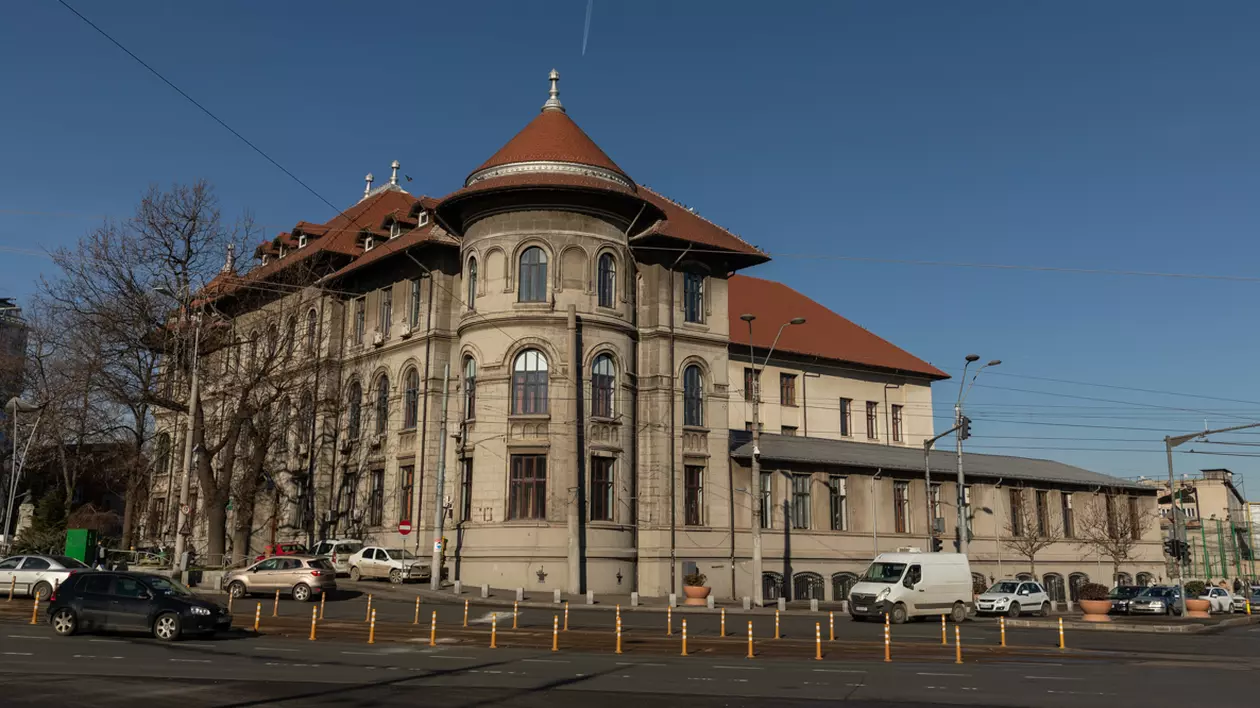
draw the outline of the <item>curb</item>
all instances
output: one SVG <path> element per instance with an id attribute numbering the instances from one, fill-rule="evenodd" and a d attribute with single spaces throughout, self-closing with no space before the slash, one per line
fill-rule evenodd
<path id="1" fill-rule="evenodd" d="M 1243 617 L 1226 619 L 1213 624 L 1191 623 L 1184 624 L 1142 625 L 1108 622 L 1086 622 L 1075 620 L 1064 620 L 1064 629 L 1093 631 L 1156 634 L 1201 634 L 1217 632 L 1234 627 L 1260 623 L 1260 617 Z M 1044 629 L 1051 630 L 1058 626 L 1054 623 L 1050 623 L 1031 620 L 1006 620 L 1007 627 Z"/>

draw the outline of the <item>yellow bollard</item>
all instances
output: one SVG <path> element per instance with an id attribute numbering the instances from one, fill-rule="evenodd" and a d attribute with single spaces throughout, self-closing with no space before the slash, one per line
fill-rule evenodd
<path id="1" fill-rule="evenodd" d="M 834 616 L 834 611 L 829 613 L 829 641 L 835 641 Z"/>
<path id="2" fill-rule="evenodd" d="M 8 600 L 10 602 L 12 602 L 14 597 L 16 581 L 16 575 L 11 578 L 11 583 L 9 591 Z"/>
<path id="3" fill-rule="evenodd" d="M 371 644 L 375 643 L 374 637 L 374 633 L 376 620 L 376 612 L 377 611 L 373 610 L 370 617 L 369 636 L 367 643 Z"/>
<path id="4" fill-rule="evenodd" d="M 823 658 L 822 652 L 821 635 L 820 623 L 816 623 L 816 660 L 822 660 Z"/>
<path id="5" fill-rule="evenodd" d="M 317 608 L 312 607 L 311 624 L 310 628 L 309 641 L 316 641 L 316 631 L 318 612 Z"/>
<path id="6" fill-rule="evenodd" d="M 37 593 L 34 597 L 33 610 L 30 622 L 31 625 L 36 625 L 39 609 L 39 597 Z"/>
<path id="7" fill-rule="evenodd" d="M 514 601 L 513 614 L 513 623 L 512 627 L 514 630 L 518 628 L 518 613 L 519 609 L 518 606 L 518 602 Z"/>
<path id="8" fill-rule="evenodd" d="M 618 603 L 616 606 L 616 619 L 619 623 L 620 622 L 621 616 L 620 610 L 620 606 Z"/>
<path id="9" fill-rule="evenodd" d="M 885 647 L 884 658 L 884 662 L 891 662 L 890 630 L 890 625 L 886 622 L 884 630 L 884 649 Z"/>
<path id="10" fill-rule="evenodd" d="M 559 619 L 558 615 L 553 615 L 553 635 L 552 652 L 558 652 Z"/>
<path id="11" fill-rule="evenodd" d="M 753 627 L 752 621 L 748 621 L 747 627 L 748 635 L 748 649 L 747 658 L 751 659 L 755 657 L 754 650 Z"/>
<path id="12" fill-rule="evenodd" d="M 672 607 L 667 607 L 667 635 L 672 635 Z"/>
<path id="13" fill-rule="evenodd" d="M 232 612 L 233 602 L 233 596 L 229 593 L 227 608 L 229 616 Z"/>
<path id="14" fill-rule="evenodd" d="M 687 656 L 687 625 L 685 617 L 682 621 L 682 625 L 681 629 L 682 643 L 681 656 Z"/>
<path id="15" fill-rule="evenodd" d="M 1064 635 L 1063 620 L 1061 616 L 1058 620 L 1059 642 L 1059 649 L 1065 649 L 1065 640 Z"/>
<path id="16" fill-rule="evenodd" d="M 469 604 L 469 600 L 467 598 L 465 601 L 463 617 L 463 626 L 468 627 Z"/>
<path id="17" fill-rule="evenodd" d="M 372 594 L 368 594 L 367 605 L 365 612 L 365 622 L 369 622 L 371 615 L 373 598 Z"/>
<path id="18" fill-rule="evenodd" d="M 280 598 L 280 591 L 278 588 L 275 593 L 275 597 L 273 607 L 273 617 L 278 617 L 278 606 Z"/>
<path id="19" fill-rule="evenodd" d="M 956 659 L 956 664 L 963 664 L 960 634 L 960 629 L 958 625 L 955 625 L 955 637 Z"/>
<path id="20" fill-rule="evenodd" d="M 1004 616 L 999 618 L 1000 628 L 1000 646 L 1005 648 L 1006 644 L 1006 635 L 1005 620 Z"/>
<path id="21" fill-rule="evenodd" d="M 569 628 L 569 604 L 566 600 L 564 607 L 564 618 L 563 631 L 567 632 Z"/>
<path id="22" fill-rule="evenodd" d="M 780 639 L 780 611 L 776 609 L 775 614 L 775 632 L 774 639 Z"/>
<path id="23" fill-rule="evenodd" d="M 416 598 L 413 625 L 418 625 L 418 622 L 420 610 L 420 598 L 418 595 Z"/>
<path id="24" fill-rule="evenodd" d="M 324 614 L 325 604 L 327 593 L 325 592 L 321 594 L 319 609 L 319 619 L 322 620 L 324 619 Z"/>
<path id="25" fill-rule="evenodd" d="M 431 621 L 429 646 L 436 646 L 436 622 L 437 616 L 436 610 L 432 612 Z"/>
<path id="26" fill-rule="evenodd" d="M 946 614 L 941 614 L 941 631 L 942 645 L 947 647 L 948 643 L 947 637 L 946 618 Z"/>
<path id="27" fill-rule="evenodd" d="M 257 634 L 259 632 L 261 612 L 261 602 L 258 602 L 256 606 L 256 611 L 254 621 L 254 630 Z"/>
<path id="28" fill-rule="evenodd" d="M 622 652 L 622 631 L 621 622 L 620 618 L 617 618 L 616 629 L 616 652 L 614 653 L 621 654 Z"/>
<path id="29" fill-rule="evenodd" d="M 497 632 L 497 613 L 492 613 L 492 628 L 489 648 L 497 648 L 496 644 Z"/>
<path id="30" fill-rule="evenodd" d="M 1246 613 L 1249 617 L 1252 614 L 1250 601 L 1248 599 L 1245 606 L 1246 608 Z"/>
<path id="31" fill-rule="evenodd" d="M 720 636 L 725 638 L 726 634 L 725 628 L 726 624 L 726 615 L 725 608 L 721 608 L 721 613 Z"/>

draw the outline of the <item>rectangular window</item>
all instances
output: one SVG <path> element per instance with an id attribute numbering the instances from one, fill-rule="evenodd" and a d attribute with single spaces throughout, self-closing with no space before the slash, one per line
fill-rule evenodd
<path id="1" fill-rule="evenodd" d="M 1050 532 L 1050 522 L 1048 504 L 1048 491 L 1038 490 L 1035 494 L 1035 505 L 1038 536 L 1043 537 L 1049 536 Z"/>
<path id="2" fill-rule="evenodd" d="M 1074 537 L 1073 514 L 1073 494 L 1066 492 L 1061 492 L 1061 501 L 1063 532 L 1063 537 L 1069 539 Z"/>
<path id="3" fill-rule="evenodd" d="M 380 294 L 378 310 L 378 330 L 382 336 L 389 337 L 392 320 L 392 287 L 388 287 L 381 290 Z"/>
<path id="4" fill-rule="evenodd" d="M 1114 539 L 1119 538 L 1119 532 L 1117 526 L 1117 520 L 1115 505 L 1115 499 L 1111 494 L 1106 494 L 1104 502 L 1106 521 L 1106 529 L 1108 537 Z"/>
<path id="5" fill-rule="evenodd" d="M 772 495 L 773 473 L 761 472 L 761 478 L 760 523 L 761 528 L 766 529 L 773 527 L 772 518 Z"/>
<path id="6" fill-rule="evenodd" d="M 414 465 L 405 465 L 400 467 L 399 471 L 401 488 L 400 500 L 399 517 L 399 521 L 410 521 L 412 518 L 412 507 L 414 499 Z"/>
<path id="7" fill-rule="evenodd" d="M 381 526 L 384 520 L 383 516 L 384 504 L 384 470 L 375 470 L 371 472 L 371 485 L 368 514 L 368 525 L 373 526 Z"/>
<path id="8" fill-rule="evenodd" d="M 908 482 L 894 481 L 893 486 L 894 518 L 895 522 L 895 533 L 910 533 L 909 500 L 909 486 Z"/>
<path id="9" fill-rule="evenodd" d="M 789 426 L 785 425 L 781 427 L 781 434 L 785 436 L 796 436 L 798 432 L 798 426 Z"/>
<path id="10" fill-rule="evenodd" d="M 1024 536 L 1026 531 L 1023 521 L 1023 490 L 1013 488 L 1009 490 L 1010 510 L 1010 521 L 1011 531 L 1014 536 Z"/>
<path id="11" fill-rule="evenodd" d="M 891 433 L 893 442 L 902 442 L 902 426 L 903 406 L 895 404 L 891 406 Z"/>
<path id="12" fill-rule="evenodd" d="M 684 303 L 685 321 L 691 323 L 704 323 L 704 275 L 692 273 L 684 273 Z"/>
<path id="13" fill-rule="evenodd" d="M 829 480 L 829 486 L 830 528 L 838 532 L 846 530 L 847 517 L 846 510 L 847 495 L 846 478 L 839 476 L 832 476 Z"/>
<path id="14" fill-rule="evenodd" d="M 613 521 L 613 503 L 614 499 L 613 470 L 614 459 L 606 457 L 592 457 L 591 462 L 591 486 L 590 517 L 591 521 Z"/>
<path id="15" fill-rule="evenodd" d="M 421 305 L 421 279 L 415 279 L 410 281 L 410 293 L 409 304 L 408 323 L 413 331 L 417 329 L 420 321 Z"/>
<path id="16" fill-rule="evenodd" d="M 685 465 L 684 494 L 684 525 L 698 526 L 703 524 L 703 484 L 705 467 L 701 466 Z"/>
<path id="17" fill-rule="evenodd" d="M 796 386 L 797 376 L 793 374 L 780 374 L 780 399 L 781 405 L 788 406 L 796 406 Z"/>
<path id="18" fill-rule="evenodd" d="M 792 521 L 794 529 L 810 529 L 811 511 L 811 475 L 792 475 Z"/>
<path id="19" fill-rule="evenodd" d="M 937 520 L 942 518 L 941 501 L 942 485 L 938 483 L 931 485 L 930 496 L 932 527 L 929 531 L 935 534 Z"/>
<path id="20" fill-rule="evenodd" d="M 745 421 L 745 432 L 752 432 L 752 423 L 749 421 Z M 764 432 L 765 428 L 765 423 L 759 421 L 758 426 L 758 432 Z"/>
<path id="21" fill-rule="evenodd" d="M 965 515 L 965 521 L 967 529 L 968 539 L 970 539 L 973 533 L 973 516 L 970 510 L 972 501 L 972 489 L 971 485 L 964 485 L 964 497 L 963 499 Z"/>
<path id="22" fill-rule="evenodd" d="M 160 499 L 156 504 L 152 511 L 152 528 L 148 535 L 155 538 L 160 537 L 166 533 L 166 499 Z"/>
<path id="23" fill-rule="evenodd" d="M 1141 504 L 1139 498 L 1135 497 L 1128 497 L 1129 507 L 1129 529 L 1130 537 L 1134 540 L 1140 540 L 1142 531 L 1141 514 Z"/>
<path id="24" fill-rule="evenodd" d="M 852 399 L 845 398 L 841 398 L 839 402 L 840 404 L 840 434 L 845 437 L 850 437 L 852 434 Z"/>
<path id="25" fill-rule="evenodd" d="M 296 526 L 301 529 L 309 528 L 313 512 L 310 506 L 310 491 L 309 484 L 305 483 L 299 483 L 294 503 L 295 509 L 293 516 Z"/>
<path id="26" fill-rule="evenodd" d="M 473 462 L 473 457 L 465 457 L 461 459 L 461 480 L 460 485 L 461 493 L 461 506 L 460 521 L 471 521 L 472 507 Z"/>
<path id="27" fill-rule="evenodd" d="M 354 313 L 353 330 L 354 342 L 357 344 L 362 344 L 364 339 L 365 329 L 366 298 L 360 297 L 353 302 Z"/>
<path id="28" fill-rule="evenodd" d="M 754 397 L 757 393 L 757 385 L 759 382 L 761 372 L 752 368 L 745 367 L 744 372 L 744 399 L 750 402 L 754 400 Z"/>
<path id="29" fill-rule="evenodd" d="M 357 503 L 357 480 L 355 472 L 345 472 L 343 476 L 341 492 L 341 506 L 340 510 L 343 515 L 349 515 L 355 510 Z"/>
<path id="30" fill-rule="evenodd" d="M 546 501 L 546 467 L 547 459 L 545 455 L 511 455 L 511 468 L 508 519 L 545 519 Z"/>
<path id="31" fill-rule="evenodd" d="M 866 421 L 867 435 L 868 439 L 876 440 L 879 438 L 878 427 L 878 403 L 873 401 L 866 401 Z"/>

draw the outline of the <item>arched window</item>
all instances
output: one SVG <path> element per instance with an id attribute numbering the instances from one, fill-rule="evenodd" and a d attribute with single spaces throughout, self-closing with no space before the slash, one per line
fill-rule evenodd
<path id="1" fill-rule="evenodd" d="M 689 365 L 684 371 L 683 382 L 684 416 L 684 425 L 693 426 L 702 426 L 704 421 L 703 410 L 703 378 L 699 365 Z"/>
<path id="2" fill-rule="evenodd" d="M 279 331 L 278 327 L 274 322 L 268 325 L 266 332 L 266 349 L 268 357 L 274 357 L 278 351 L 279 341 Z"/>
<path id="3" fill-rule="evenodd" d="M 525 249 L 520 258 L 518 299 L 522 302 L 545 302 L 547 298 L 547 257 L 545 253 L 540 247 L 535 246 Z"/>
<path id="4" fill-rule="evenodd" d="M 782 596 L 783 584 L 783 576 L 777 572 L 765 571 L 762 578 L 763 588 L 763 596 L 765 601 L 774 601 Z"/>
<path id="5" fill-rule="evenodd" d="M 1079 591 L 1081 587 L 1089 582 L 1089 575 L 1080 572 L 1070 574 L 1068 582 L 1069 596 L 1072 601 L 1078 601 L 1079 597 Z"/>
<path id="6" fill-rule="evenodd" d="M 312 395 L 310 391 L 304 391 L 301 396 L 300 400 L 299 423 L 299 445 L 307 444 L 310 440 L 314 431 L 314 407 Z"/>
<path id="7" fill-rule="evenodd" d="M 1050 573 L 1043 576 L 1043 586 L 1050 599 L 1057 603 L 1064 603 L 1066 600 L 1066 591 L 1064 579 L 1062 575 L 1055 573 Z"/>
<path id="8" fill-rule="evenodd" d="M 1028 581 L 1030 582 L 1035 581 L 1035 576 L 1026 572 L 1016 574 L 1016 579 L 1022 581 Z"/>
<path id="9" fill-rule="evenodd" d="M 347 435 L 349 439 L 353 441 L 359 439 L 361 434 L 362 402 L 363 397 L 361 384 L 357 380 L 350 383 L 347 399 L 348 409 Z"/>
<path id="10" fill-rule="evenodd" d="M 410 368 L 404 376 L 404 429 L 413 429 L 417 426 L 418 416 L 419 388 L 419 376 L 416 368 Z"/>
<path id="11" fill-rule="evenodd" d="M 384 434 L 387 428 L 389 412 L 389 381 L 387 375 L 381 375 L 377 380 L 376 384 L 374 420 L 374 428 L 376 435 Z"/>
<path id="12" fill-rule="evenodd" d="M 477 286 L 478 268 L 476 258 L 470 258 L 468 262 L 467 273 L 467 307 L 471 309 L 475 309 L 475 303 L 477 296 Z"/>
<path id="13" fill-rule="evenodd" d="M 973 594 L 982 594 L 989 586 L 989 582 L 982 573 L 972 572 Z"/>
<path id="14" fill-rule="evenodd" d="M 1152 574 L 1144 572 L 1139 572 L 1136 577 L 1136 585 L 1143 587 L 1150 587 L 1154 581 L 1154 577 Z"/>
<path id="15" fill-rule="evenodd" d="M 307 314 L 306 349 L 308 354 L 315 354 L 317 342 L 317 320 L 318 316 L 316 311 L 313 307 Z"/>
<path id="16" fill-rule="evenodd" d="M 852 587 L 856 584 L 858 577 L 855 573 L 847 572 L 839 572 L 832 575 L 831 579 L 833 594 L 833 601 L 838 602 L 847 600 Z"/>
<path id="17" fill-rule="evenodd" d="M 255 329 L 250 331 L 248 339 L 246 366 L 246 370 L 252 370 L 258 366 L 258 357 L 260 349 L 260 336 L 258 330 Z"/>
<path id="18" fill-rule="evenodd" d="M 287 396 L 280 401 L 277 412 L 276 445 L 277 452 L 287 452 L 289 448 L 289 438 L 291 434 L 290 422 L 291 410 L 291 401 Z"/>
<path id="19" fill-rule="evenodd" d="M 464 360 L 463 376 L 464 396 L 464 412 L 465 420 L 471 420 L 475 418 L 476 412 L 476 362 L 474 358 L 470 356 L 466 356 Z"/>
<path id="20" fill-rule="evenodd" d="M 608 354 L 600 354 L 594 361 L 592 369 L 592 403 L 591 414 L 595 417 L 609 418 L 613 417 L 614 411 L 615 371 L 612 357 Z"/>
<path id="21" fill-rule="evenodd" d="M 292 355 L 295 346 L 297 319 L 296 315 L 290 315 L 287 321 L 285 339 L 286 355 Z"/>
<path id="22" fill-rule="evenodd" d="M 543 414 L 548 412 L 548 365 L 545 356 L 537 350 L 529 349 L 518 354 L 514 360 L 512 379 L 512 414 Z"/>
<path id="23" fill-rule="evenodd" d="M 156 474 L 160 475 L 169 472 L 171 463 L 171 437 L 169 433 L 163 433 L 158 436 L 156 450 Z"/>
<path id="24" fill-rule="evenodd" d="M 816 599 L 820 601 L 824 600 L 824 579 L 819 573 L 806 571 L 797 573 L 793 577 L 793 600 L 807 600 Z"/>
<path id="25" fill-rule="evenodd" d="M 1133 585 L 1133 577 L 1129 573 L 1121 572 L 1116 574 L 1115 578 L 1114 578 L 1116 585 Z"/>
<path id="26" fill-rule="evenodd" d="M 615 308 L 616 276 L 616 268 L 615 261 L 611 253 L 605 253 L 600 256 L 598 263 L 598 304 L 603 307 Z"/>

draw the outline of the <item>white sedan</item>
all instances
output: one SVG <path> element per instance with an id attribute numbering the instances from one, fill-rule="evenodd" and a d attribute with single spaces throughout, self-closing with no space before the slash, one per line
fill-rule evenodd
<path id="1" fill-rule="evenodd" d="M 62 556 L 32 554 L 13 556 L 0 560 L 0 593 L 7 593 L 11 590 L 16 594 L 38 596 L 41 601 L 47 600 L 59 583 L 64 581 L 73 573 L 80 570 L 88 570 L 89 566 L 73 558 Z"/>
<path id="2" fill-rule="evenodd" d="M 350 556 L 349 560 L 351 580 L 356 581 L 366 578 L 388 578 L 391 583 L 400 584 L 409 580 L 428 580 L 431 575 L 431 564 L 428 559 L 424 559 L 405 549 L 368 546 Z"/>
<path id="3" fill-rule="evenodd" d="M 1210 602 L 1210 613 L 1234 613 L 1234 604 L 1232 596 L 1229 591 L 1223 588 L 1215 587 L 1217 588 L 1208 588 L 1199 598 Z"/>

